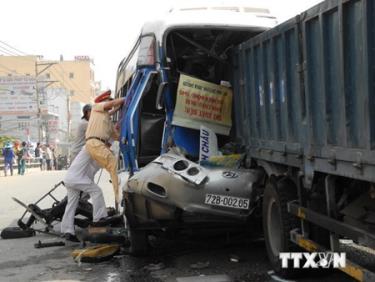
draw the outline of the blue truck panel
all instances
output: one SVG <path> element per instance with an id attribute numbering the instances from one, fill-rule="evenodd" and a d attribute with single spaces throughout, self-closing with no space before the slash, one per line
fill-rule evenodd
<path id="1" fill-rule="evenodd" d="M 249 155 L 254 158 L 299 167 L 305 170 L 323 172 L 366 180 L 375 181 L 375 72 L 375 3 L 370 0 L 354 0 L 344 1 L 332 0 L 323 2 L 290 20 L 239 45 L 233 52 L 233 85 L 235 93 L 235 125 L 237 139 L 248 148 Z"/>

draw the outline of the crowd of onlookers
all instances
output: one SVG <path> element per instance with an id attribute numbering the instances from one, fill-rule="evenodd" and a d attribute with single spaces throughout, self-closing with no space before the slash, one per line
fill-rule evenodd
<path id="1" fill-rule="evenodd" d="M 40 169 L 43 170 L 51 170 L 56 169 L 57 165 L 56 164 L 56 160 L 55 149 L 49 145 L 47 144 L 43 145 L 39 143 L 37 143 L 37 145 L 34 151 L 35 159 L 39 159 L 40 165 Z"/>
<path id="2" fill-rule="evenodd" d="M 18 175 L 25 175 L 26 166 L 27 162 L 31 162 L 33 160 L 39 162 L 40 170 L 54 170 L 61 169 L 61 165 L 64 165 L 64 158 L 60 156 L 57 156 L 56 151 L 54 146 L 47 144 L 41 144 L 38 142 L 34 148 L 30 143 L 24 141 L 22 142 L 6 142 L 2 150 L 2 155 L 4 159 L 4 173 L 6 177 L 10 171 L 10 175 L 13 175 L 13 170 L 16 164 L 18 171 Z"/>

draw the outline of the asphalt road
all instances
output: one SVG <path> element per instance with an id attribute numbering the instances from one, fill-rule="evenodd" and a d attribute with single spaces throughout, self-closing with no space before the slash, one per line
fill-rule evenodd
<path id="1" fill-rule="evenodd" d="M 138 258 L 129 256 L 124 249 L 122 254 L 115 257 L 110 261 L 94 264 L 85 263 L 77 264 L 70 255 L 71 251 L 78 246 L 53 247 L 40 249 L 34 249 L 34 244 L 40 240 L 44 242 L 58 241 L 62 239 L 43 234 L 28 238 L 6 240 L 0 238 L 0 281 L 106 281 L 110 282 L 125 281 L 196 281 L 205 278 L 201 281 L 277 281 L 269 275 L 270 267 L 267 260 L 263 240 L 251 240 L 242 236 L 227 237 L 223 236 L 199 236 L 182 238 L 176 241 L 155 238 L 153 242 L 154 247 L 149 257 Z M 63 178 L 65 171 L 41 172 L 37 170 L 27 172 L 26 176 L 0 177 L 0 230 L 8 226 L 16 226 L 16 222 L 25 210 L 10 198 L 15 197 L 29 204 L 37 200 Z M 334 272 L 325 276 L 318 275 L 311 273 L 299 281 L 351 281 L 339 272 Z M 114 201 L 111 185 L 108 181 L 108 175 L 104 172 L 99 184 L 103 190 L 107 206 L 113 206 Z M 61 200 L 66 191 L 62 186 L 54 195 Z M 47 207 L 52 203 L 46 201 L 42 207 Z M 230 261 L 235 258 L 240 261 Z"/>

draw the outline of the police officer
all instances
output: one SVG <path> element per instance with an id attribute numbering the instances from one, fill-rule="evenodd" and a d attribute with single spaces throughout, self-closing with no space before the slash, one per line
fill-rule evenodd
<path id="1" fill-rule="evenodd" d="M 116 204 L 116 209 L 117 211 L 119 200 L 119 184 L 117 172 L 117 160 L 116 158 L 109 148 L 110 139 L 118 140 L 119 134 L 115 128 L 110 116 L 120 109 L 124 102 L 124 98 L 120 98 L 113 100 L 111 97 L 111 91 L 109 90 L 99 95 L 95 100 L 95 104 L 93 105 L 90 118 L 86 132 L 86 148 L 91 158 L 97 162 L 99 166 L 106 169 L 110 174 L 114 191 Z"/>

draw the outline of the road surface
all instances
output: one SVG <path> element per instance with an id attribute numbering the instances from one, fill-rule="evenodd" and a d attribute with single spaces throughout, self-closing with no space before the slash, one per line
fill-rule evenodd
<path id="1" fill-rule="evenodd" d="M 0 281 L 106 281 L 110 282 L 129 281 L 197 281 L 198 277 L 207 281 L 276 281 L 268 274 L 270 267 L 267 260 L 263 240 L 250 240 L 242 236 L 229 238 L 224 236 L 184 238 L 177 241 L 172 241 L 164 239 L 154 239 L 154 249 L 149 257 L 137 258 L 127 255 L 125 250 L 123 254 L 114 258 L 110 261 L 94 264 L 83 263 L 79 265 L 70 256 L 71 251 L 76 247 L 70 246 L 35 249 L 33 245 L 40 240 L 44 242 L 57 241 L 62 239 L 41 234 L 29 238 L 8 240 L 0 239 Z M 8 226 L 16 226 L 16 222 L 23 212 L 23 208 L 10 199 L 15 197 L 29 204 L 37 200 L 63 178 L 65 171 L 57 171 L 41 172 L 37 170 L 31 170 L 24 176 L 0 177 L 0 230 Z M 103 190 L 107 206 L 113 206 L 114 200 L 108 174 L 104 172 L 99 184 Z M 351 281 L 340 273 L 335 272 L 327 276 L 310 276 L 298 281 Z M 55 195 L 59 200 L 65 195 L 64 187 L 56 191 Z M 216 274 L 216 279 L 207 280 Z"/>

